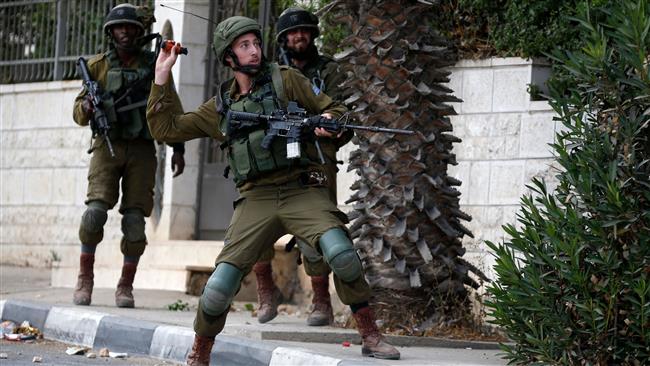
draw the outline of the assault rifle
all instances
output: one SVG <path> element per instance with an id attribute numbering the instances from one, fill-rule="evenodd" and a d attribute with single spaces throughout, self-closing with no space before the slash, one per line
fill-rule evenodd
<path id="1" fill-rule="evenodd" d="M 86 60 L 81 56 L 77 61 L 77 63 L 82 75 L 84 85 L 94 109 L 94 115 L 90 124 L 92 132 L 92 139 L 99 135 L 103 137 L 108 147 L 111 157 L 115 157 L 114 151 L 109 136 L 110 126 L 105 112 L 102 105 L 102 101 L 101 97 L 102 93 L 101 89 L 98 83 L 91 79 L 88 69 Z M 92 149 L 87 152 L 90 153 Z"/>
<path id="2" fill-rule="evenodd" d="M 294 102 L 288 102 L 287 111 L 278 110 L 269 115 L 228 110 L 228 117 L 229 122 L 229 134 L 235 132 L 252 128 L 262 122 L 268 125 L 266 134 L 261 144 L 262 148 L 269 150 L 275 137 L 284 137 L 287 141 L 287 159 L 293 159 L 300 158 L 300 143 L 303 139 L 303 135 L 320 127 L 330 132 L 337 133 L 344 129 L 362 130 L 374 132 L 401 134 L 416 134 L 409 130 L 347 124 L 347 119 L 343 122 L 339 120 L 326 118 L 319 115 L 308 117 L 305 110 L 301 108 Z M 318 140 L 314 140 L 321 162 L 325 163 Z"/>

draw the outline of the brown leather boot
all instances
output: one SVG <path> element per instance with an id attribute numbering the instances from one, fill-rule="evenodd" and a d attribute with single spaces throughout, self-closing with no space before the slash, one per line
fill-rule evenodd
<path id="1" fill-rule="evenodd" d="M 195 334 L 194 340 L 191 352 L 188 355 L 186 362 L 187 366 L 209 366 L 212 348 L 216 337 L 206 337 L 200 336 Z"/>
<path id="2" fill-rule="evenodd" d="M 137 268 L 137 262 L 124 262 L 122 269 L 122 273 L 120 278 L 118 282 L 117 288 L 115 294 L 115 300 L 116 306 L 124 308 L 134 308 L 134 300 L 132 292 L 133 288 L 132 286 Z"/>
<path id="3" fill-rule="evenodd" d="M 356 322 L 358 330 L 362 338 L 362 356 L 373 357 L 381 359 L 394 359 L 396 360 L 400 358 L 400 352 L 394 347 L 386 342 L 380 333 L 375 323 L 375 317 L 370 307 L 368 306 L 358 310 L 353 316 Z"/>
<path id="4" fill-rule="evenodd" d="M 94 283 L 94 275 L 93 271 L 95 255 L 90 253 L 81 253 L 80 258 L 80 267 L 77 284 L 73 296 L 73 303 L 76 305 L 90 305 Z"/>
<path id="5" fill-rule="evenodd" d="M 259 307 L 257 313 L 258 323 L 265 323 L 275 318 L 278 313 L 277 308 L 283 301 L 283 295 L 273 282 L 271 262 L 259 262 L 254 265 L 253 270 L 255 272 L 257 281 L 257 291 Z"/>
<path id="6" fill-rule="evenodd" d="M 314 295 L 312 300 L 313 308 L 307 319 L 307 324 L 310 326 L 318 326 L 331 325 L 333 321 L 333 310 L 331 304 L 329 289 L 329 279 L 327 274 L 323 276 L 312 276 L 311 278 L 312 288 L 314 292 Z"/>

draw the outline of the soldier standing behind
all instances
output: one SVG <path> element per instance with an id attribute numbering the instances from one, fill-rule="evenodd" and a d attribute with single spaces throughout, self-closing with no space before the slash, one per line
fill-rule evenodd
<path id="1" fill-rule="evenodd" d="M 107 14 L 103 27 L 104 34 L 110 41 L 110 50 L 89 59 L 88 68 L 91 78 L 99 83 L 104 94 L 102 103 L 111 127 L 109 136 L 114 148 L 115 156 L 111 156 L 104 138 L 95 139 L 91 148 L 92 154 L 88 175 L 87 208 L 82 217 L 79 232 L 81 244 L 80 267 L 78 279 L 73 298 L 75 305 L 90 305 L 93 287 L 95 250 L 103 237 L 103 228 L 107 220 L 107 211 L 115 206 L 118 200 L 121 181 L 122 197 L 119 211 L 122 215 L 121 227 L 123 234 L 120 247 L 124 255 L 122 271 L 115 294 L 115 302 L 118 307 L 134 308 L 132 286 L 138 263 L 147 243 L 145 232 L 145 217 L 149 216 L 153 207 L 153 190 L 155 182 L 156 158 L 155 146 L 146 121 L 146 103 L 154 75 L 155 53 L 144 50 L 140 39 L 154 19 L 151 11 L 128 4 L 122 4 L 115 7 Z M 76 97 L 74 105 L 74 120 L 78 124 L 85 127 L 94 116 L 94 110 L 85 89 Z M 175 144 L 171 167 L 175 177 L 182 173 L 185 165 L 183 144 Z M 179 101 L 177 108 L 182 112 Z"/>
<path id="2" fill-rule="evenodd" d="M 177 98 L 169 76 L 178 55 L 176 46 L 171 52 L 161 51 L 157 61 L 155 79 L 148 102 L 147 119 L 154 138 L 170 142 L 179 142 L 202 137 L 211 137 L 223 142 L 222 146 L 227 150 L 230 169 L 241 196 L 234 202 L 235 210 L 224 240 L 224 247 L 215 261 L 216 268 L 207 282 L 200 299 L 194 324 L 195 336 L 193 346 L 187 360 L 188 365 L 208 365 L 215 336 L 222 331 L 233 299 L 245 275 L 249 273 L 263 251 L 271 247 L 277 239 L 286 234 L 297 236 L 326 258 L 333 271 L 337 292 L 343 302 L 350 305 L 363 341 L 362 355 L 395 359 L 400 357 L 399 351 L 385 342 L 376 326 L 374 315 L 368 304 L 370 289 L 363 274 L 363 268 L 345 227 L 347 219 L 330 200 L 321 163 L 308 149 L 313 142 L 302 141 L 300 158 L 292 159 L 287 158 L 287 139 L 273 138 L 268 150 L 260 147 L 267 133 L 265 123 L 259 123 L 243 127 L 230 120 L 230 111 L 270 114 L 289 101 L 295 101 L 310 114 L 319 114 L 327 118 L 337 117 L 346 111 L 344 107 L 323 93 L 315 96 L 307 79 L 296 70 L 267 62 L 262 54 L 260 25 L 250 18 L 234 16 L 218 24 L 215 30 L 213 46 L 218 62 L 233 69 L 234 79 L 230 86 L 192 112 L 181 114 L 174 108 Z M 335 139 L 339 137 L 318 127 L 313 132 L 316 136 Z"/>
<path id="3" fill-rule="evenodd" d="M 291 7 L 282 12 L 276 24 L 276 42 L 278 46 L 278 63 L 298 68 L 310 82 L 314 95 L 325 93 L 334 100 L 341 101 L 341 91 L 338 85 L 344 81 L 344 75 L 339 69 L 338 65 L 331 57 L 319 54 L 314 42 L 319 35 L 318 18 L 309 11 L 296 7 Z M 312 308 L 307 320 L 308 325 L 315 326 L 330 325 L 333 321 L 333 314 L 329 290 L 329 276 L 330 270 L 320 254 L 302 241 L 296 241 L 300 250 L 306 274 L 310 276 L 313 291 Z M 265 251 L 253 268 L 256 275 L 258 300 L 258 321 L 264 324 L 277 316 L 277 309 L 283 298 L 273 280 L 271 262 L 275 254 L 274 249 Z M 328 179 L 329 199 L 337 206 L 337 190 L 336 175 L 338 171 L 336 156 L 338 149 L 353 137 L 353 131 L 347 131 L 339 140 L 325 139 L 318 139 L 326 161 L 323 167 Z"/>

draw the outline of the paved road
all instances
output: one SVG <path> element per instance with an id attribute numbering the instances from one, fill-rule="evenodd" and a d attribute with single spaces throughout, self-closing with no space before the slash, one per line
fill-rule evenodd
<path id="1" fill-rule="evenodd" d="M 146 366 L 171 365 L 179 365 L 179 364 L 161 360 L 145 357 L 129 355 L 126 359 L 109 358 L 99 357 L 91 359 L 81 355 L 67 355 L 65 352 L 69 345 L 48 340 L 38 340 L 32 343 L 8 341 L 4 339 L 0 341 L 0 352 L 7 355 L 7 359 L 0 359 L 0 365 L 17 365 L 21 366 L 48 365 L 122 365 L 142 365 Z M 33 363 L 34 356 L 41 357 L 42 361 L 39 363 Z M 92 351 L 98 354 L 98 349 Z"/>

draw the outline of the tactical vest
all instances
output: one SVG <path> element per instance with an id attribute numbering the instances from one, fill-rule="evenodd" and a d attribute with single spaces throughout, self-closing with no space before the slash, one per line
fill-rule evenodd
<path id="1" fill-rule="evenodd" d="M 333 60 L 327 57 L 319 54 L 316 61 L 312 66 L 310 61 L 303 73 L 310 81 L 313 93 L 318 96 L 321 92 L 326 93 L 326 87 L 324 78 L 321 74 L 321 70 L 323 70 L 326 64 L 333 61 Z"/>
<path id="2" fill-rule="evenodd" d="M 226 142 L 222 145 L 222 149 L 227 149 L 229 168 L 234 176 L 234 180 L 237 186 L 266 174 L 282 169 L 287 169 L 293 166 L 303 166 L 309 164 L 305 148 L 305 143 L 301 142 L 301 159 L 287 159 L 286 147 L 287 143 L 286 139 L 281 137 L 275 138 L 268 150 L 261 147 L 268 126 L 265 122 L 261 122 L 252 127 L 242 130 L 235 129 L 227 114 L 228 110 L 256 113 L 269 115 L 280 109 L 286 109 L 287 102 L 284 92 L 280 69 L 277 64 L 270 64 L 266 72 L 262 73 L 253 83 L 252 92 L 236 101 L 230 99 L 229 90 L 221 90 L 221 106 L 220 111 L 225 118 L 221 119 L 220 129 L 226 138 Z M 223 86 L 232 84 L 227 82 Z"/>
<path id="3" fill-rule="evenodd" d="M 120 67 L 120 62 L 114 49 L 107 53 L 110 68 L 107 72 L 105 90 L 106 95 L 103 101 L 109 124 L 111 125 L 110 138 L 115 140 L 119 139 L 130 140 L 140 137 L 149 140 L 153 140 L 146 122 L 146 106 L 153 76 L 154 54 L 143 50 L 138 56 L 138 68 L 126 68 Z"/>

